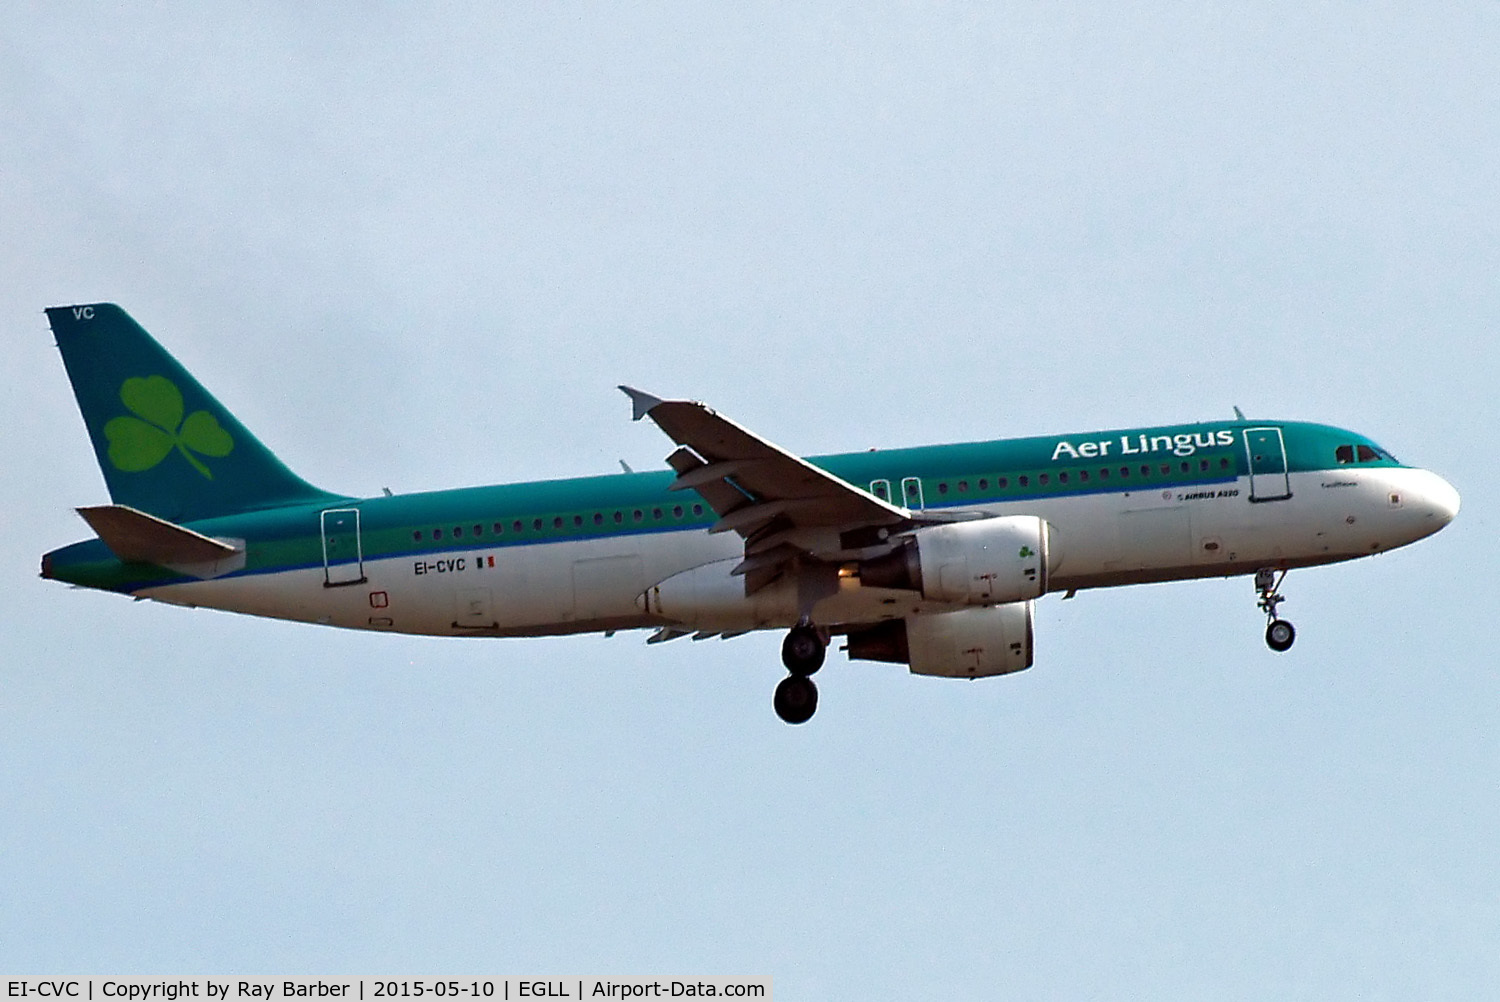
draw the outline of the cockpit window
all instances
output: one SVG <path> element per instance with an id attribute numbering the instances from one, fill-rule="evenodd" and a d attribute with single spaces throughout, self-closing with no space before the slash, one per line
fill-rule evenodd
<path id="1" fill-rule="evenodd" d="M 1384 460 L 1394 461 L 1393 457 L 1377 448 L 1366 444 L 1342 445 L 1337 447 L 1335 453 L 1337 462 L 1342 465 L 1347 465 L 1357 463 L 1369 463 Z"/>

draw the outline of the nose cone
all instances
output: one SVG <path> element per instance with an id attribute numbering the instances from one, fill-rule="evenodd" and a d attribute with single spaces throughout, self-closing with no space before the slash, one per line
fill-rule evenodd
<path id="1" fill-rule="evenodd" d="M 1460 495 L 1453 486 L 1437 474 L 1424 470 L 1412 470 L 1414 476 L 1408 488 L 1408 503 L 1411 508 L 1420 512 L 1428 524 L 1428 532 L 1435 532 L 1448 525 L 1456 517 L 1461 505 Z"/>
<path id="2" fill-rule="evenodd" d="M 1453 521 L 1462 505 L 1459 493 L 1452 485 L 1442 478 L 1434 475 L 1434 479 L 1436 483 L 1433 493 L 1428 496 L 1428 503 L 1433 506 L 1436 515 L 1444 526 Z"/>

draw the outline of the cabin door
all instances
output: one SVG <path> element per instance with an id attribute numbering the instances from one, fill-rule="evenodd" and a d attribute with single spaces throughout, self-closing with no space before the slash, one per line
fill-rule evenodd
<path id="1" fill-rule="evenodd" d="M 322 540 L 325 569 L 325 587 L 332 587 L 364 583 L 366 579 L 363 569 L 359 514 L 359 510 L 350 508 L 326 510 L 321 513 Z"/>
<path id="2" fill-rule="evenodd" d="M 1281 429 L 1276 427 L 1246 428 L 1243 435 L 1249 461 L 1250 477 L 1250 500 L 1255 503 L 1288 499 L 1291 495 L 1288 471 L 1288 463 Z"/>

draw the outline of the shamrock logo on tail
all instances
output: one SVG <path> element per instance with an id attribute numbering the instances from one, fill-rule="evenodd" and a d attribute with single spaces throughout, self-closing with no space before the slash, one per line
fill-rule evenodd
<path id="1" fill-rule="evenodd" d="M 212 474 L 195 453 L 211 457 L 225 457 L 232 451 L 235 442 L 212 414 L 199 409 L 183 419 L 184 403 L 180 390 L 169 380 L 160 376 L 125 379 L 120 391 L 121 402 L 136 416 L 120 415 L 107 422 L 103 430 L 109 442 L 108 455 L 115 468 L 128 472 L 141 472 L 157 466 L 175 449 L 205 478 L 212 479 Z"/>

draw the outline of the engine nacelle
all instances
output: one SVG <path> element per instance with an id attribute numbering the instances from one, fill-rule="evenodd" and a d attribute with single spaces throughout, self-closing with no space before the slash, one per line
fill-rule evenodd
<path id="1" fill-rule="evenodd" d="M 747 597 L 745 593 L 745 578 L 731 573 L 742 558 L 731 558 L 703 565 L 674 575 L 648 588 L 636 601 L 637 607 L 649 614 L 704 628 L 744 630 L 759 628 L 771 623 L 795 622 L 798 615 L 798 598 L 795 583 L 790 577 L 781 579 Z"/>
<path id="2" fill-rule="evenodd" d="M 860 564 L 860 582 L 867 586 L 918 590 L 928 600 L 977 605 L 991 605 L 1029 600 L 1045 593 L 1050 565 L 1049 528 L 1044 520 L 1035 516 L 1006 516 L 917 529 L 894 553 Z"/>
<path id="3" fill-rule="evenodd" d="M 1033 602 L 1025 601 L 990 607 L 969 609 L 889 621 L 848 636 L 847 652 L 851 659 L 906 663 L 914 674 L 963 678 L 977 678 L 1011 673 L 1030 667 L 1033 662 Z"/>

